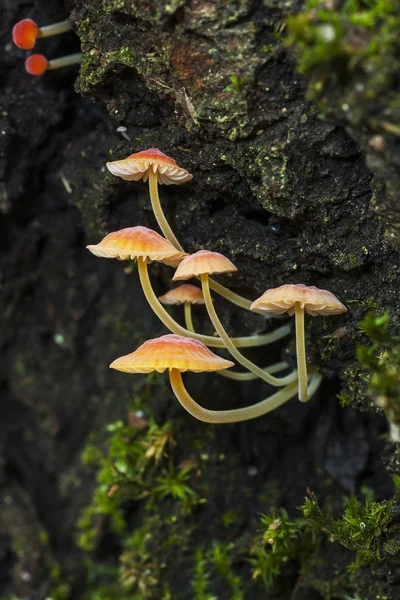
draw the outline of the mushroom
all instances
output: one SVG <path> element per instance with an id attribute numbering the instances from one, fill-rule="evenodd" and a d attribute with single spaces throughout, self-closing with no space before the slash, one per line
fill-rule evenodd
<path id="1" fill-rule="evenodd" d="M 214 337 L 201 335 L 191 332 L 179 325 L 168 313 L 160 303 L 151 285 L 147 267 L 147 263 L 153 261 L 163 262 L 172 266 L 176 266 L 186 254 L 177 250 L 171 243 L 156 232 L 145 227 L 138 226 L 120 230 L 109 234 L 97 245 L 86 246 L 93 254 L 99 257 L 137 260 L 139 276 L 146 299 L 153 310 L 166 327 L 176 334 L 189 337 L 193 337 L 212 347 L 224 347 L 223 340 Z M 233 339 L 233 343 L 239 346 L 254 346 L 272 342 L 288 334 L 290 330 L 287 325 L 263 336 L 250 336 Z"/>
<path id="2" fill-rule="evenodd" d="M 186 280 L 194 276 L 200 276 L 202 285 L 202 289 L 207 310 L 211 320 L 218 334 L 223 341 L 225 346 L 234 358 L 244 367 L 258 377 L 270 384 L 277 387 L 286 385 L 297 379 L 297 374 L 294 372 L 282 378 L 273 377 L 270 373 L 256 365 L 241 354 L 227 333 L 218 317 L 214 308 L 210 292 L 209 281 L 209 274 L 216 273 L 223 273 L 232 272 L 237 270 L 231 261 L 220 253 L 202 250 L 184 258 L 178 267 L 173 278 L 174 281 Z"/>
<path id="3" fill-rule="evenodd" d="M 46 26 L 40 28 L 31 18 L 26 18 L 15 24 L 12 31 L 12 36 L 14 44 L 20 48 L 26 50 L 33 49 L 36 43 L 36 38 L 47 37 L 64 33 L 72 29 L 71 21 L 68 19 Z"/>
<path id="4" fill-rule="evenodd" d="M 48 60 L 43 54 L 33 54 L 28 57 L 25 62 L 25 68 L 28 73 L 35 76 L 40 76 L 48 70 L 54 70 L 71 65 L 80 63 L 83 55 L 80 53 L 70 55 L 52 60 Z"/>
<path id="5" fill-rule="evenodd" d="M 167 185 L 174 184 L 181 184 L 191 180 L 193 176 L 186 170 L 178 166 L 174 159 L 166 155 L 157 148 L 151 148 L 131 155 L 124 159 L 105 163 L 111 173 L 128 181 L 137 181 L 141 179 L 145 182 L 149 179 L 149 189 L 152 208 L 158 224 L 164 236 L 180 251 L 185 252 L 173 232 L 163 212 L 158 193 L 158 183 Z M 210 278 L 209 283 L 213 290 L 233 303 L 248 310 L 250 309 L 251 301 L 237 294 Z"/>
<path id="6" fill-rule="evenodd" d="M 234 363 L 217 356 L 199 341 L 176 335 L 170 334 L 147 341 L 134 352 L 114 360 L 110 365 L 111 368 L 128 373 L 149 373 L 155 371 L 162 373 L 168 368 L 171 385 L 175 395 L 183 407 L 194 417 L 206 423 L 230 423 L 252 419 L 271 411 L 295 396 L 297 389 L 297 382 L 293 382 L 266 399 L 249 407 L 230 410 L 216 411 L 203 408 L 190 396 L 183 383 L 181 373 L 186 371 L 201 372 L 210 372 L 219 371 L 230 368 Z M 314 377 L 313 385 L 319 385 L 318 377 Z"/>
<path id="7" fill-rule="evenodd" d="M 157 148 L 152 148 L 135 153 L 122 160 L 114 161 L 105 164 L 111 173 L 128 181 L 136 181 L 143 179 L 144 182 L 149 181 L 149 189 L 152 206 L 156 219 L 165 237 L 180 251 L 184 251 L 171 229 L 162 209 L 158 192 L 158 183 L 167 185 L 176 184 L 181 184 L 191 180 L 193 176 L 186 170 L 178 166 L 174 159 L 166 155 Z"/>
<path id="8" fill-rule="evenodd" d="M 312 316 L 322 315 L 326 316 L 340 314 L 348 310 L 331 292 L 314 287 L 301 284 L 286 284 L 276 288 L 267 290 L 261 297 L 254 301 L 251 307 L 252 310 L 281 314 L 287 313 L 291 315 L 295 314 L 296 324 L 296 345 L 299 391 L 299 400 L 305 403 L 311 396 L 308 388 L 308 382 L 305 345 L 304 316 L 305 310 Z"/>
<path id="9" fill-rule="evenodd" d="M 204 304 L 204 299 L 202 291 L 198 288 L 189 284 L 184 284 L 173 289 L 158 298 L 161 303 L 165 305 L 177 305 L 184 304 L 185 323 L 188 330 L 194 332 L 191 310 L 191 304 Z"/>

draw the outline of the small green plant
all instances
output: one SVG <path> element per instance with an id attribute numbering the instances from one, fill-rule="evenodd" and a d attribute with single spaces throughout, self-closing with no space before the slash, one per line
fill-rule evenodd
<path id="1" fill-rule="evenodd" d="M 271 515 L 263 515 L 261 519 L 263 525 L 267 526 L 262 537 L 261 543 L 256 544 L 251 553 L 250 563 L 252 564 L 252 573 L 253 579 L 262 578 L 267 589 L 271 588 L 276 577 L 280 575 L 285 564 L 289 559 L 301 556 L 305 560 L 307 553 L 307 541 L 302 534 L 307 521 L 302 518 L 297 518 L 293 520 L 289 520 L 289 516 L 283 508 Z"/>
<path id="2" fill-rule="evenodd" d="M 227 87 L 226 89 L 231 89 L 237 92 L 238 93 L 242 92 L 245 87 L 247 83 L 247 78 L 243 77 L 241 77 L 235 74 L 231 74 L 230 79 L 230 83 Z"/>
<path id="3" fill-rule="evenodd" d="M 182 468 L 178 471 L 176 471 L 172 463 L 170 462 L 168 469 L 164 469 L 161 474 L 156 480 L 157 485 L 153 489 L 154 498 L 162 500 L 168 497 L 181 501 L 184 508 L 184 512 L 190 512 L 193 506 L 196 504 L 198 497 L 196 493 L 187 483 L 190 476 L 191 466 Z"/>

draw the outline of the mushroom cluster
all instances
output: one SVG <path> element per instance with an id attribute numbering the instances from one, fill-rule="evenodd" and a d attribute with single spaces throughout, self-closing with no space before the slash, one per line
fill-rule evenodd
<path id="1" fill-rule="evenodd" d="M 106 163 L 110 172 L 128 181 L 148 181 L 151 204 L 158 224 L 165 237 L 145 227 L 137 226 L 110 233 L 99 244 L 86 246 L 95 256 L 137 261 L 139 277 L 145 297 L 155 313 L 171 333 L 144 343 L 134 352 L 113 361 L 109 367 L 128 373 L 168 372 L 172 388 L 181 405 L 194 417 L 207 423 L 226 423 L 252 419 L 269 412 L 297 395 L 302 402 L 308 401 L 318 388 L 322 378 L 315 366 L 307 370 L 304 323 L 304 313 L 308 312 L 311 316 L 334 315 L 347 311 L 346 307 L 329 291 L 301 284 L 287 284 L 268 290 L 259 298 L 253 302 L 233 292 L 212 279 L 210 275 L 238 271 L 232 262 L 220 253 L 202 250 L 190 255 L 186 253 L 173 232 L 162 209 L 157 185 L 181 184 L 192 180 L 192 175 L 155 147 L 131 155 L 125 159 Z M 245 357 L 238 348 L 267 345 L 286 336 L 291 332 L 290 324 L 285 324 L 266 334 L 232 338 L 228 335 L 215 310 L 210 288 L 229 301 L 247 310 L 270 313 L 295 315 L 297 369 L 281 377 L 274 376 L 290 366 L 284 361 L 262 368 Z M 183 384 L 181 373 L 186 371 L 203 372 L 215 372 L 238 381 L 258 378 L 279 389 L 266 399 L 244 408 L 220 411 L 204 409 L 190 396 Z M 160 262 L 176 268 L 173 281 L 183 281 L 195 277 L 201 281 L 201 289 L 188 283 L 174 288 L 158 298 L 153 290 L 147 265 L 153 261 Z M 195 331 L 191 311 L 191 304 L 204 304 L 217 335 L 204 335 Z M 184 304 L 185 327 L 176 322 L 162 305 Z M 209 347 L 225 349 L 246 370 L 242 372 L 229 371 L 234 363 L 217 356 Z"/>
<path id="2" fill-rule="evenodd" d="M 39 27 L 36 22 L 29 18 L 25 18 L 14 25 L 12 32 L 13 41 L 16 46 L 24 50 L 30 50 L 35 47 L 37 38 L 43 38 L 58 35 L 70 31 L 72 28 L 70 18 L 47 26 Z M 28 73 L 35 76 L 40 76 L 48 70 L 53 70 L 74 64 L 80 63 L 82 57 L 81 53 L 77 53 L 51 60 L 49 60 L 42 54 L 35 53 L 27 57 L 25 64 L 25 68 Z"/>

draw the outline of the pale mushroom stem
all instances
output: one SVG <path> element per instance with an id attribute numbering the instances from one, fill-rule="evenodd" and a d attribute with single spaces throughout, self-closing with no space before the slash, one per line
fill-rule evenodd
<path id="1" fill-rule="evenodd" d="M 62 21 L 47 26 L 39 27 L 38 37 L 47 37 L 64 33 L 72 29 L 72 25 L 69 18 Z"/>
<path id="2" fill-rule="evenodd" d="M 219 336 L 230 353 L 239 363 L 258 377 L 271 385 L 278 387 L 287 385 L 292 382 L 297 380 L 297 372 L 295 371 L 282 378 L 276 378 L 272 376 L 267 372 L 250 361 L 239 352 L 224 328 L 215 311 L 211 297 L 208 279 L 208 274 L 201 274 L 201 280 L 203 293 L 206 306 L 208 312 L 211 320 Z"/>
<path id="3" fill-rule="evenodd" d="M 150 166 L 149 173 L 149 192 L 153 211 L 158 224 L 163 234 L 179 251 L 184 252 L 184 251 L 172 230 L 166 218 L 161 206 L 158 191 L 158 179 L 157 170 L 155 173 Z"/>
<path id="4" fill-rule="evenodd" d="M 164 236 L 181 252 L 185 252 L 172 230 L 163 212 L 158 192 L 158 179 L 157 172 L 155 173 L 150 168 L 149 173 L 149 189 L 151 202 L 153 211 L 158 224 Z M 252 303 L 253 302 L 233 292 L 224 286 L 215 281 L 210 278 L 210 287 L 217 293 L 236 305 L 249 311 Z"/>
<path id="5" fill-rule="evenodd" d="M 184 311 L 185 321 L 186 327 L 190 332 L 195 333 L 194 327 L 192 319 L 191 308 L 191 303 L 189 302 L 184 302 Z"/>
<path id="6" fill-rule="evenodd" d="M 298 391 L 298 397 L 301 402 L 306 402 L 310 397 L 308 390 L 308 382 L 306 356 L 305 341 L 304 318 L 304 311 L 299 302 L 295 302 L 296 342 L 297 365 L 298 375 L 298 382 L 299 386 Z"/>
<path id="7" fill-rule="evenodd" d="M 207 336 L 194 333 L 184 328 L 175 321 L 164 308 L 159 301 L 151 285 L 148 272 L 146 260 L 142 258 L 138 258 L 138 270 L 142 288 L 148 303 L 158 317 L 169 330 L 176 334 L 196 339 L 211 347 L 224 348 L 225 344 L 222 339 L 211 336 Z M 285 325 L 267 334 L 232 338 L 232 342 L 234 346 L 243 347 L 259 346 L 268 344 L 280 339 L 290 333 L 290 326 Z"/>
<path id="8" fill-rule="evenodd" d="M 197 404 L 187 391 L 182 380 L 181 372 L 177 369 L 169 369 L 170 382 L 175 395 L 185 410 L 194 417 L 203 422 L 217 424 L 238 422 L 253 419 L 272 411 L 286 402 L 295 396 L 297 391 L 297 383 L 294 382 L 275 393 L 271 396 L 264 400 L 251 406 L 237 409 L 217 411 L 206 409 Z M 322 379 L 319 374 L 312 375 L 310 386 L 310 394 L 315 393 Z"/>
<path id="9" fill-rule="evenodd" d="M 53 70 L 71 65 L 80 63 L 82 59 L 82 53 L 77 53 L 54 59 L 48 61 L 48 66 L 47 70 Z"/>

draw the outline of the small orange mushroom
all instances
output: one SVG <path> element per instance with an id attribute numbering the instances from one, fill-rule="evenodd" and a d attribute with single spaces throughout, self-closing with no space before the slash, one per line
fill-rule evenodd
<path id="1" fill-rule="evenodd" d="M 117 176 L 129 181 L 136 181 L 143 179 L 144 182 L 149 181 L 149 187 L 150 197 L 154 214 L 162 232 L 165 236 L 178 250 L 183 251 L 182 247 L 175 236 L 163 212 L 160 201 L 158 191 L 158 184 L 181 184 L 191 180 L 193 176 L 186 170 L 178 166 L 175 160 L 162 152 L 156 148 L 152 148 L 132 154 L 124 159 L 105 163 L 110 172 Z"/>
<path id="2" fill-rule="evenodd" d="M 48 60 L 43 54 L 33 54 L 28 57 L 25 62 L 25 68 L 28 73 L 35 76 L 39 76 L 43 74 L 48 70 L 54 70 L 74 64 L 77 64 L 81 62 L 82 54 L 80 53 L 70 55 L 52 60 Z"/>
<path id="3" fill-rule="evenodd" d="M 185 280 L 195 276 L 200 276 L 205 304 L 211 320 L 218 334 L 223 341 L 225 346 L 235 359 L 250 372 L 268 383 L 277 387 L 286 385 L 298 377 L 295 371 L 284 378 L 277 378 L 272 376 L 267 369 L 262 369 L 249 360 L 239 352 L 224 328 L 216 313 L 211 296 L 209 282 L 209 274 L 214 273 L 220 273 L 233 272 L 237 270 L 231 261 L 220 253 L 205 250 L 201 250 L 183 259 L 176 270 L 173 280 Z"/>
<path id="4" fill-rule="evenodd" d="M 20 21 L 14 25 L 12 32 L 13 41 L 15 45 L 22 49 L 27 50 L 33 49 L 36 43 L 36 39 L 39 37 L 47 37 L 60 34 L 68 31 L 72 29 L 72 27 L 70 19 L 66 19 L 60 22 L 43 27 L 39 27 L 36 22 L 29 18 L 27 18 Z"/>
<path id="5" fill-rule="evenodd" d="M 346 307 L 331 292 L 312 286 L 307 286 L 303 284 L 286 284 L 276 288 L 267 290 L 261 297 L 254 301 L 251 307 L 252 310 L 281 314 L 287 313 L 291 315 L 295 314 L 296 324 L 296 346 L 299 386 L 299 401 L 306 402 L 310 397 L 308 389 L 308 380 L 305 344 L 304 315 L 306 311 L 312 316 L 325 315 L 336 315 L 347 311 Z"/>
<path id="6" fill-rule="evenodd" d="M 191 304 L 204 304 L 204 299 L 202 291 L 198 288 L 189 284 L 185 284 L 173 289 L 158 298 L 161 303 L 167 305 L 177 305 L 184 304 L 184 309 L 185 323 L 188 330 L 194 332 L 194 328 L 192 319 L 191 308 Z"/>
<path id="7" fill-rule="evenodd" d="M 107 258 L 117 258 L 121 260 L 136 260 L 141 257 L 147 262 L 155 261 L 159 262 L 163 262 L 172 266 L 177 266 L 186 255 L 178 250 L 169 242 L 155 231 L 142 226 L 136 226 L 127 228 L 108 234 L 99 244 L 86 246 L 90 251 L 97 256 Z"/>
<path id="8" fill-rule="evenodd" d="M 217 356 L 199 341 L 185 337 L 171 334 L 147 341 L 134 352 L 115 360 L 111 363 L 110 368 L 129 373 L 149 373 L 153 371 L 162 372 L 168 369 L 171 385 L 175 395 L 183 407 L 193 416 L 201 421 L 209 423 L 229 423 L 252 419 L 267 413 L 289 400 L 297 393 L 297 382 L 293 382 L 266 399 L 250 407 L 221 411 L 208 410 L 202 407 L 190 396 L 183 383 L 181 373 L 186 371 L 201 372 L 213 372 L 228 369 L 235 364 Z"/>

